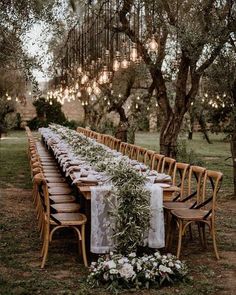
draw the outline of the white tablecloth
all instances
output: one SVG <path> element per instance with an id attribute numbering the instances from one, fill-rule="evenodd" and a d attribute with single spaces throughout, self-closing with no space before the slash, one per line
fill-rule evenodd
<path id="1" fill-rule="evenodd" d="M 112 241 L 112 234 L 113 236 L 112 227 L 113 221 L 109 213 L 112 208 L 112 206 L 116 204 L 116 200 L 112 199 L 110 192 L 112 191 L 113 187 L 110 185 L 98 186 L 91 187 L 91 252 L 98 254 L 108 253 L 108 252 L 113 250 L 114 246 Z M 150 222 L 150 226 L 149 230 L 147 234 L 147 239 L 143 241 L 143 245 L 147 245 L 151 248 L 160 248 L 164 247 L 165 243 L 164 225 L 163 206 L 163 191 L 161 187 L 157 184 L 147 184 L 147 189 L 151 191 L 150 207 L 151 211 Z"/>

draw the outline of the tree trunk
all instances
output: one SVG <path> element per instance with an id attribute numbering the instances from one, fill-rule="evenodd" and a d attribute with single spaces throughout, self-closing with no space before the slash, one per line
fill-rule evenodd
<path id="1" fill-rule="evenodd" d="M 119 139 L 123 142 L 127 142 L 127 137 L 129 126 L 128 122 L 120 121 L 116 131 L 115 133 L 115 137 L 118 139 Z"/>
<path id="2" fill-rule="evenodd" d="M 188 136 L 188 140 L 192 140 L 193 139 L 194 125 L 194 117 L 193 112 L 190 111 L 189 113 L 190 115 L 190 122 Z"/>
<path id="3" fill-rule="evenodd" d="M 120 120 L 119 124 L 115 133 L 115 137 L 119 139 L 123 142 L 127 142 L 128 136 L 129 122 L 127 117 L 126 116 L 124 108 L 121 106 L 120 106 L 116 108 L 116 110 L 120 116 Z"/>
<path id="4" fill-rule="evenodd" d="M 181 127 L 183 119 L 184 114 L 175 114 L 173 113 L 164 120 L 162 128 L 160 134 L 160 153 L 173 158 L 176 158 L 177 154 L 177 141 L 178 137 Z"/>
<path id="5" fill-rule="evenodd" d="M 203 114 L 204 113 L 201 113 L 198 118 L 199 124 L 201 128 L 201 131 L 203 134 L 208 143 L 208 144 L 212 144 L 212 143 L 208 135 L 206 124 L 205 118 Z"/>
<path id="6" fill-rule="evenodd" d="M 233 173 L 234 189 L 234 195 L 236 198 L 236 130 L 235 130 L 231 140 L 231 150 L 233 165 Z"/>

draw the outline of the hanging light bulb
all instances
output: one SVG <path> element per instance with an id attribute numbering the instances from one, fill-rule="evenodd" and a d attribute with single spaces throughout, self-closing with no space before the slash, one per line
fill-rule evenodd
<path id="1" fill-rule="evenodd" d="M 103 70 L 100 75 L 98 81 L 99 84 L 105 84 L 109 82 L 109 72 L 107 66 L 104 66 Z"/>
<path id="2" fill-rule="evenodd" d="M 86 73 L 82 76 L 81 81 L 81 83 L 82 85 L 86 83 L 89 79 L 88 75 Z"/>
<path id="3" fill-rule="evenodd" d="M 82 74 L 82 67 L 80 65 L 77 69 L 77 73 L 80 74 Z"/>
<path id="4" fill-rule="evenodd" d="M 52 105 L 52 101 L 50 101 L 49 104 Z"/>
<path id="5" fill-rule="evenodd" d="M 91 95 L 93 90 L 91 86 L 88 86 L 87 88 L 87 92 L 90 96 Z"/>
<path id="6" fill-rule="evenodd" d="M 115 72 L 119 70 L 120 66 L 120 62 L 115 58 L 113 62 L 113 69 Z"/>
<path id="7" fill-rule="evenodd" d="M 94 95 L 91 95 L 91 101 L 96 101 L 96 95 L 92 94 Z"/>
<path id="8" fill-rule="evenodd" d="M 79 97 L 79 99 L 82 95 L 80 91 L 77 92 L 77 97 Z"/>
<path id="9" fill-rule="evenodd" d="M 147 48 L 149 52 L 152 52 L 157 54 L 158 50 L 158 44 L 155 39 L 155 35 L 153 34 L 151 38 L 152 39 L 149 39 L 146 45 Z"/>
<path id="10" fill-rule="evenodd" d="M 120 67 L 120 53 L 118 50 L 116 53 L 116 56 L 113 62 L 113 69 L 114 71 L 118 71 Z"/>
<path id="11" fill-rule="evenodd" d="M 135 44 L 133 44 L 131 49 L 130 58 L 131 61 L 136 62 L 138 57 L 137 48 Z"/>
<path id="12" fill-rule="evenodd" d="M 139 107 L 139 105 L 137 103 L 135 107 L 136 107 L 137 110 Z"/>
<path id="13" fill-rule="evenodd" d="M 129 64 L 129 63 L 127 59 L 126 55 L 124 55 L 124 57 L 121 63 L 121 68 L 124 69 L 128 68 Z"/>
<path id="14" fill-rule="evenodd" d="M 10 101 L 11 100 L 11 96 L 8 96 L 7 94 L 7 100 Z"/>
<path id="15" fill-rule="evenodd" d="M 98 87 L 94 88 L 94 95 L 95 93 L 98 97 L 101 93 L 101 91 L 99 87 L 97 86 Z"/>
<path id="16" fill-rule="evenodd" d="M 78 90 L 79 88 L 79 83 L 77 81 L 75 85 L 75 90 Z"/>

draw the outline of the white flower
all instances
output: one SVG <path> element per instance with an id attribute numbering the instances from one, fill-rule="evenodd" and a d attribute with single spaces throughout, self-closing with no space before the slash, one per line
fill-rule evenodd
<path id="1" fill-rule="evenodd" d="M 118 274 L 120 272 L 118 270 L 113 268 L 114 269 L 110 269 L 109 273 L 110 271 L 110 274 Z"/>
<path id="2" fill-rule="evenodd" d="M 141 271 L 142 269 L 141 265 L 138 263 L 136 265 L 138 271 Z"/>
<path id="3" fill-rule="evenodd" d="M 131 253 L 127 256 L 132 257 L 136 257 L 136 253 L 134 252 Z"/>
<path id="4" fill-rule="evenodd" d="M 125 263 L 119 271 L 119 272 L 121 276 L 122 277 L 126 279 L 132 278 L 135 274 L 134 269 L 133 271 L 133 266 L 131 264 L 127 263 Z"/>
<path id="5" fill-rule="evenodd" d="M 156 252 L 154 255 L 157 259 L 161 258 L 161 256 L 159 252 Z"/>
<path id="6" fill-rule="evenodd" d="M 119 264 L 123 264 L 128 262 L 128 259 L 125 257 L 123 257 L 119 259 L 118 262 Z"/>
<path id="7" fill-rule="evenodd" d="M 104 264 L 104 266 L 110 268 L 108 269 L 116 268 L 116 263 L 112 260 L 108 260 L 110 261 L 105 261 Z"/>
<path id="8" fill-rule="evenodd" d="M 173 273 L 171 269 L 170 268 L 163 265 L 160 265 L 159 267 L 159 271 L 162 272 L 167 273 L 171 273 L 169 274 Z"/>
<path id="9" fill-rule="evenodd" d="M 109 280 L 109 274 L 108 273 L 104 273 L 103 276 L 104 280 L 107 281 Z"/>
<path id="10" fill-rule="evenodd" d="M 143 258 L 142 256 L 142 261 L 144 262 L 148 261 L 148 259 L 145 255 Z"/>
<path id="11" fill-rule="evenodd" d="M 156 262 L 154 262 L 153 265 L 155 267 L 157 267 L 158 263 Z"/>
<path id="12" fill-rule="evenodd" d="M 173 262 L 169 262 L 168 265 L 169 267 L 173 267 L 174 266 Z"/>
<path id="13" fill-rule="evenodd" d="M 176 269 L 180 269 L 181 267 L 182 266 L 177 263 L 175 263 L 175 267 Z"/>

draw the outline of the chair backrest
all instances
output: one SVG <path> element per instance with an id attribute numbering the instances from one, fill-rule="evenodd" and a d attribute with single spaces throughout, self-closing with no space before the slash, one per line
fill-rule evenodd
<path id="1" fill-rule="evenodd" d="M 201 208 L 207 210 L 208 210 L 204 218 L 206 219 L 211 214 L 213 219 L 215 216 L 215 214 L 216 198 L 222 183 L 223 175 L 221 172 L 210 170 L 206 170 L 204 177 L 203 186 L 203 192 L 202 199 L 201 201 L 200 199 L 198 204 L 195 208 L 197 209 Z"/>
<path id="2" fill-rule="evenodd" d="M 131 144 L 128 143 L 125 150 L 125 155 L 129 157 L 131 160 L 132 158 L 132 157 L 134 146 L 135 145 Z"/>
<path id="3" fill-rule="evenodd" d="M 138 161 L 140 152 L 140 148 L 141 150 L 142 148 L 136 145 L 133 145 L 133 148 L 131 154 L 131 159 L 136 160 Z"/>
<path id="4" fill-rule="evenodd" d="M 141 163 L 144 163 L 145 161 L 145 156 L 147 152 L 147 149 L 142 147 L 139 147 L 137 160 Z"/>
<path id="5" fill-rule="evenodd" d="M 151 166 L 154 154 L 155 154 L 155 151 L 149 150 L 147 150 L 144 157 L 144 164 L 150 167 L 151 169 Z"/>
<path id="6" fill-rule="evenodd" d="M 194 166 L 190 166 L 189 172 L 188 183 L 188 194 L 187 192 L 188 197 L 191 197 L 191 199 L 195 199 L 198 204 L 203 192 L 203 181 L 206 170 L 206 168 L 198 166 L 192 165 Z"/>
<path id="7" fill-rule="evenodd" d="M 126 148 L 128 144 L 129 143 L 123 142 L 121 142 L 119 148 L 119 152 L 121 152 L 124 156 L 125 154 Z"/>
<path id="8" fill-rule="evenodd" d="M 164 160 L 163 158 L 162 164 L 161 173 L 165 173 L 171 176 L 172 176 L 174 167 L 176 160 L 172 158 L 168 157 L 164 157 Z"/>
<path id="9" fill-rule="evenodd" d="M 165 156 L 164 155 L 155 153 L 153 156 L 151 164 L 151 170 L 156 170 L 157 172 L 161 172 L 162 163 Z"/>
<path id="10" fill-rule="evenodd" d="M 173 173 L 173 185 L 180 187 L 180 197 L 181 199 L 184 195 L 185 184 L 187 177 L 187 173 L 190 165 L 186 163 L 176 162 L 175 165 Z"/>

